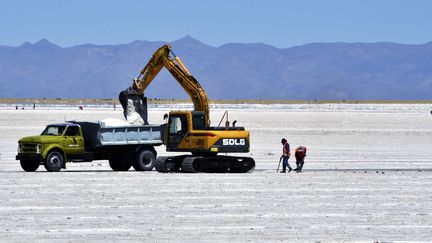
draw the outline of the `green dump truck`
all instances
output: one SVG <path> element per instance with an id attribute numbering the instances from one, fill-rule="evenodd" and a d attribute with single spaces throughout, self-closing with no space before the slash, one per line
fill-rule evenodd
<path id="1" fill-rule="evenodd" d="M 48 125 L 40 135 L 21 138 L 18 142 L 18 153 L 15 159 L 20 161 L 22 169 L 28 172 L 36 171 L 40 165 L 44 165 L 47 171 L 51 171 L 56 172 L 66 168 L 66 162 L 90 162 L 96 160 L 108 160 L 111 168 L 115 171 L 127 171 L 133 166 L 136 171 L 147 171 L 153 169 L 157 155 L 154 146 L 158 146 L 163 144 L 163 125 L 128 126 L 118 127 L 105 127 L 103 124 L 94 122 L 77 122 L 73 121 L 64 123 Z"/>

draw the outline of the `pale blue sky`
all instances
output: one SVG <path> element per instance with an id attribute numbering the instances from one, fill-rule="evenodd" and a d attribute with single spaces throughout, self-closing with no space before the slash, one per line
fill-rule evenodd
<path id="1" fill-rule="evenodd" d="M 0 0 L 0 45 L 19 46 L 25 41 L 34 42 L 44 38 L 61 46 L 70 46 L 87 43 L 102 44 L 115 44 L 126 43 L 136 40 L 153 40 L 172 41 L 188 35 L 214 46 L 232 42 L 254 43 L 261 42 L 280 47 L 288 47 L 313 42 L 375 42 L 382 41 L 419 44 L 432 41 L 432 1 L 424 0 L 304 0 L 295 1 L 284 0 L 224 0 L 212 1 L 196 0 L 166 1 L 126 0 L 121 1 L 105 0 L 40 0 L 36 1 L 12 0 Z"/>

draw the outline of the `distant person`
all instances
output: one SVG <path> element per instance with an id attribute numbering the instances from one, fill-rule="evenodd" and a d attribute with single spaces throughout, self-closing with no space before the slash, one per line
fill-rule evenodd
<path id="1" fill-rule="evenodd" d="M 18 106 L 14 107 L 17 109 L 15 110 L 18 110 Z"/>
<path id="2" fill-rule="evenodd" d="M 83 110 L 83 106 L 79 106 L 79 110 Z"/>
<path id="3" fill-rule="evenodd" d="M 35 110 L 35 103 L 33 103 L 33 110 Z"/>
<path id="4" fill-rule="evenodd" d="M 290 146 L 286 139 L 284 137 L 281 141 L 281 142 L 283 146 L 283 153 L 281 157 L 283 158 L 283 171 L 282 169 L 281 173 L 286 173 L 286 167 L 288 167 L 288 172 L 290 172 L 292 171 L 292 167 L 290 165 L 288 161 L 290 156 Z"/>
<path id="5" fill-rule="evenodd" d="M 300 146 L 296 148 L 295 153 L 296 162 L 297 168 L 293 170 L 295 171 L 298 172 L 301 172 L 304 164 L 304 160 L 306 156 L 306 152 L 307 150 L 305 146 Z"/>

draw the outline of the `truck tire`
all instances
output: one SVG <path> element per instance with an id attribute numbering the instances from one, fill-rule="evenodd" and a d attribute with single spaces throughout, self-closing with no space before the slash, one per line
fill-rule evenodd
<path id="1" fill-rule="evenodd" d="M 63 166 L 64 162 L 64 159 L 62 153 L 58 151 L 50 151 L 45 161 L 44 162 L 44 166 L 48 172 L 56 172 L 60 171 Z"/>
<path id="2" fill-rule="evenodd" d="M 39 162 L 38 161 L 26 160 L 20 160 L 20 164 L 23 170 L 27 172 L 33 172 L 37 170 L 39 166 Z"/>
<path id="3" fill-rule="evenodd" d="M 128 171 L 130 169 L 131 165 L 131 163 L 127 161 L 118 160 L 114 159 L 110 159 L 109 162 L 109 164 L 113 171 Z"/>
<path id="4" fill-rule="evenodd" d="M 139 151 L 134 162 L 133 166 L 136 171 L 150 171 L 154 169 L 156 159 L 155 155 L 152 151 L 148 150 L 142 150 L 140 151 Z"/>

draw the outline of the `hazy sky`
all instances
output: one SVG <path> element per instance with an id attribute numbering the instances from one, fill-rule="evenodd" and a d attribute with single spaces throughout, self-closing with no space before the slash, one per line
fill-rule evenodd
<path id="1" fill-rule="evenodd" d="M 261 42 L 280 47 L 288 47 L 313 42 L 372 42 L 383 41 L 418 44 L 432 41 L 432 1 L 426 0 L 302 0 L 295 1 L 283 0 L 219 0 L 215 1 L 195 0 L 164 1 L 128 0 L 119 1 L 107 0 L 39 0 L 35 1 L 13 0 L 0 0 L 0 45 L 19 46 L 25 41 L 34 42 L 44 38 L 61 46 L 70 46 L 87 43 L 102 44 L 113 44 L 126 43 L 136 40 L 153 40 L 172 41 L 188 35 L 214 46 L 232 42 L 241 42 L 248 43 Z"/>

